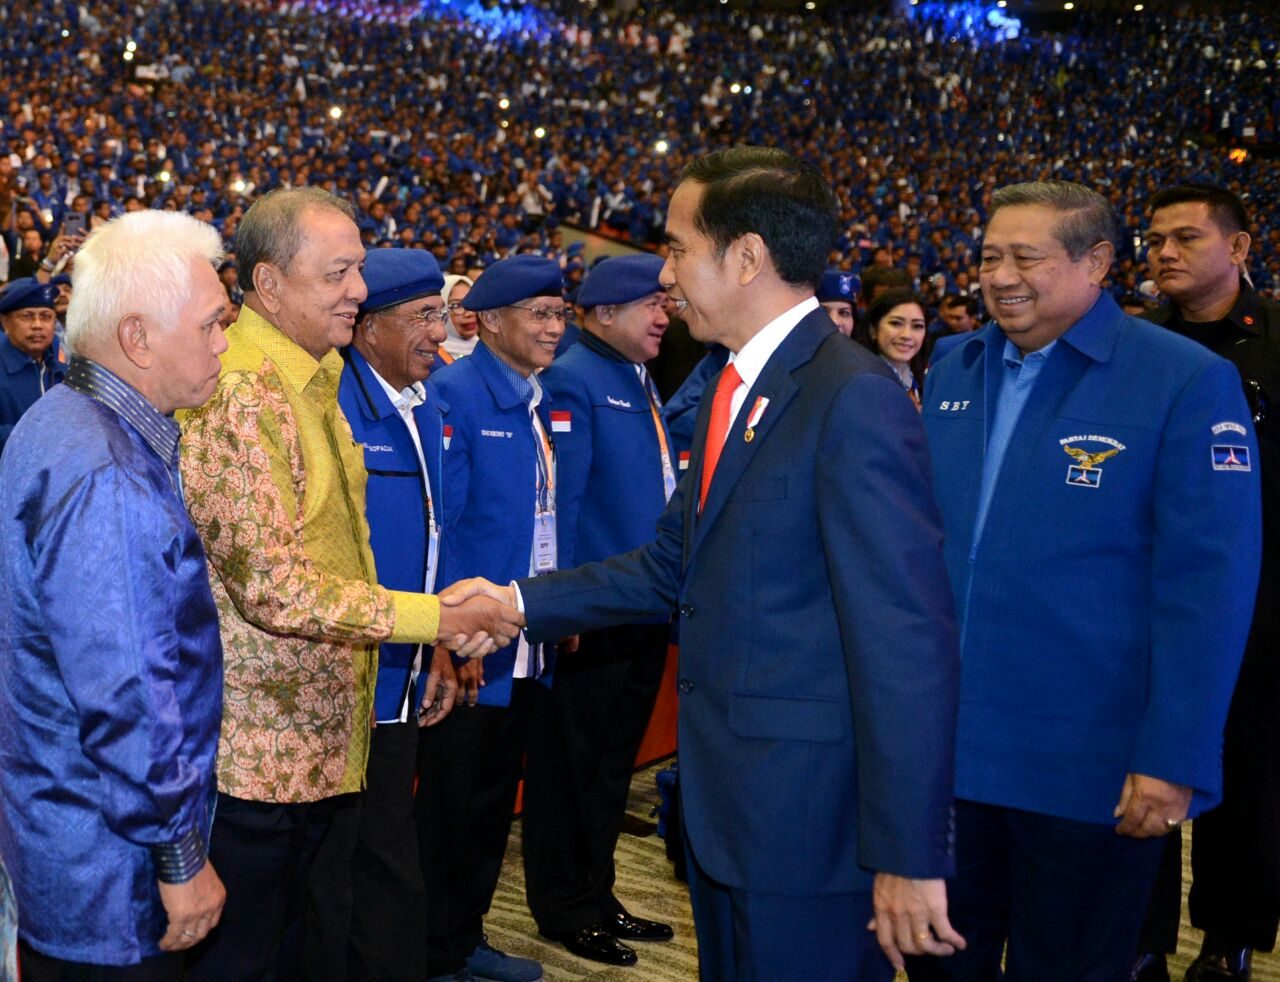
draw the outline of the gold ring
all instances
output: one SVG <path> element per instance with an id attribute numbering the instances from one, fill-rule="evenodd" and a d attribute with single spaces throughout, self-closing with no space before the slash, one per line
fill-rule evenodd
<path id="1" fill-rule="evenodd" d="M 916 934 L 916 941 L 922 942 L 930 940 L 932 936 L 930 931 L 924 931 Z"/>
<path id="2" fill-rule="evenodd" d="M 1178 828 L 1182 822 L 1172 819 L 1165 819 L 1165 825 L 1167 829 L 1172 830 Z"/>

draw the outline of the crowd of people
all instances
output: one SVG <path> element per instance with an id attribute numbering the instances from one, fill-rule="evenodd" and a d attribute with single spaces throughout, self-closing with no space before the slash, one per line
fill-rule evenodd
<path id="1" fill-rule="evenodd" d="M 1135 295 L 1147 279 L 1138 232 L 1145 200 L 1173 179 L 1207 179 L 1244 194 L 1261 221 L 1250 271 L 1264 293 L 1280 286 L 1280 229 L 1269 224 L 1280 190 L 1280 167 L 1253 149 L 1275 137 L 1273 14 L 1262 4 L 1219 14 L 1081 11 L 1072 30 L 996 39 L 980 20 L 963 26 L 923 5 L 913 18 L 836 10 L 787 14 L 751 13 L 718 4 L 611 16 L 595 5 L 566 3 L 482 11 L 478 5 L 371 0 L 209 4 L 197 0 L 76 7 L 49 0 L 8 9 L 1 23 L 7 102 L 0 129 L 10 160 L 0 159 L 0 215 L 15 276 L 44 260 L 61 261 L 58 235 L 71 212 L 90 227 L 131 207 L 177 208 L 214 222 L 229 244 L 246 205 L 273 186 L 317 184 L 353 200 L 366 244 L 422 245 L 451 273 L 484 266 L 519 249 L 562 252 L 556 222 L 603 228 L 643 246 L 658 243 L 672 181 L 691 157 L 713 146 L 777 141 L 814 160 L 838 192 L 842 233 L 831 262 L 854 273 L 876 261 L 909 269 L 923 293 L 976 292 L 978 238 L 993 187 L 1022 176 L 1074 178 L 1104 188 L 1123 219 L 1113 289 Z"/>
<path id="2" fill-rule="evenodd" d="M 744 13 L 726 5 L 612 15 L 591 4 L 408 4 L 392 0 L 64 5 L 47 0 L 0 13 L 9 102 L 0 119 L 0 364 L 0 642 L 0 888 L 14 880 L 24 978 L 401 980 L 539 980 L 542 966 L 493 948 L 483 930 L 523 776 L 527 899 L 539 932 L 581 958 L 627 966 L 673 929 L 627 910 L 612 868 L 633 763 L 675 635 L 680 645 L 681 822 L 704 979 L 966 979 L 1166 981 L 1180 903 L 1180 823 L 1196 817 L 1190 917 L 1207 935 L 1188 980 L 1248 979 L 1251 952 L 1273 948 L 1280 911 L 1269 719 L 1275 688 L 1276 435 L 1269 414 L 1280 394 L 1278 171 L 1262 151 L 1275 139 L 1268 12 L 1083 15 L 1070 32 L 1043 35 L 925 3 L 913 15 Z M 627 241 L 635 252 L 588 264 L 564 225 Z"/>

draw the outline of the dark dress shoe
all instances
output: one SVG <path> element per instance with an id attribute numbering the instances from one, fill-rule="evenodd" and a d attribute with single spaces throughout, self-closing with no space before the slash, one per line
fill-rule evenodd
<path id="1" fill-rule="evenodd" d="M 1170 982 L 1170 977 L 1167 966 L 1167 960 L 1165 954 L 1149 953 L 1143 953 L 1137 958 L 1130 975 L 1130 982 Z"/>
<path id="2" fill-rule="evenodd" d="M 651 942 L 671 940 L 674 936 L 673 928 L 669 925 L 661 922 L 635 917 L 624 911 L 620 911 L 603 924 L 615 937 L 631 941 L 644 941 Z"/>
<path id="3" fill-rule="evenodd" d="M 550 936 L 556 941 L 564 945 L 569 952 L 582 958 L 606 964 L 620 966 L 628 966 L 636 963 L 637 957 L 635 950 L 619 941 L 603 922 L 571 932 Z"/>
<path id="4" fill-rule="evenodd" d="M 1251 962 L 1252 950 L 1247 948 L 1224 950 L 1206 943 L 1201 952 L 1189 967 L 1184 977 L 1184 982 L 1248 982 L 1251 977 Z"/>

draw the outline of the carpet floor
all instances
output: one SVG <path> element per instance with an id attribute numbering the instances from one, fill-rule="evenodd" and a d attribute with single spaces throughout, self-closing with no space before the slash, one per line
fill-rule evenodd
<path id="1" fill-rule="evenodd" d="M 485 926 L 491 944 L 501 950 L 543 962 L 545 982 L 672 982 L 688 982 L 697 978 L 697 950 L 686 886 L 674 878 L 671 865 L 666 859 L 664 842 L 653 835 L 641 839 L 624 833 L 619 843 L 616 858 L 618 877 L 616 893 L 632 913 L 668 922 L 675 928 L 675 940 L 660 944 L 637 944 L 638 965 L 625 968 L 608 968 L 570 955 L 562 946 L 539 937 L 525 902 L 523 868 L 520 856 L 520 821 L 513 824 L 501 881 Z M 648 819 L 658 800 L 653 775 L 662 764 L 638 772 L 632 782 L 629 810 L 633 816 Z M 1177 954 L 1170 959 L 1171 976 L 1177 982 L 1199 949 L 1201 935 L 1186 920 L 1185 904 Z M 1253 982 L 1280 982 L 1280 954 L 1255 955 Z M 1184 892 L 1189 884 L 1189 835 L 1184 836 Z"/>

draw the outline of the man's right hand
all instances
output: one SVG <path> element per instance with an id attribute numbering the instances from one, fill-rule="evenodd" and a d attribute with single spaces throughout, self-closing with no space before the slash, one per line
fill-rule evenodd
<path id="1" fill-rule="evenodd" d="M 225 888 L 210 862 L 206 861 L 205 865 L 192 879 L 180 884 L 159 882 L 159 895 L 168 917 L 168 929 L 159 943 L 160 950 L 168 952 L 185 950 L 200 942 L 218 923 L 226 897 Z"/>
<path id="2" fill-rule="evenodd" d="M 486 655 L 511 643 L 525 624 L 524 616 L 516 610 L 514 590 L 509 587 L 499 587 L 480 577 L 454 584 L 439 594 L 441 603 L 438 643 L 472 657 Z M 467 643 L 471 637 L 482 633 L 487 634 L 491 641 L 478 651 Z"/>

